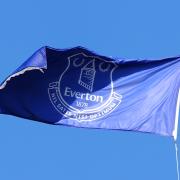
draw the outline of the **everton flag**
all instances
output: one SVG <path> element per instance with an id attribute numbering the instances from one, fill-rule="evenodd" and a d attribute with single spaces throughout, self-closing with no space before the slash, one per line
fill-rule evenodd
<path id="1" fill-rule="evenodd" d="M 79 127 L 127 130 L 154 133 L 167 136 L 173 136 L 176 138 L 177 132 L 178 110 L 179 112 L 178 101 L 178 96 L 180 85 L 180 57 L 175 57 L 156 60 L 139 60 L 115 59 L 99 55 L 84 48 L 78 47 L 63 50 L 47 47 L 43 47 L 36 52 L 3 82 L 0 87 L 0 113 L 12 115 L 46 123 Z"/>

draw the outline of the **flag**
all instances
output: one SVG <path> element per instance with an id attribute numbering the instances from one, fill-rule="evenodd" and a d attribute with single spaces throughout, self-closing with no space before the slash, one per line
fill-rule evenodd
<path id="1" fill-rule="evenodd" d="M 0 90 L 0 113 L 12 115 L 45 123 L 78 127 L 111 129 L 135 131 L 145 132 L 158 134 L 166 136 L 177 136 L 177 128 L 180 96 L 178 99 L 180 84 L 180 57 L 176 57 L 152 60 L 126 59 L 111 58 L 97 54 L 82 47 L 78 47 L 67 49 L 56 49 L 45 46 L 38 50 L 26 61 L 1 83 Z"/>

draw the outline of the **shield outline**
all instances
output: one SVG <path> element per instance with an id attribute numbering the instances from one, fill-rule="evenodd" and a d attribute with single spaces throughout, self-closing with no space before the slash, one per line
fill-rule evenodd
<path id="1" fill-rule="evenodd" d="M 80 113 L 90 113 L 98 111 L 101 109 L 102 109 L 110 102 L 112 95 L 114 91 L 113 90 L 113 85 L 112 74 L 115 69 L 116 69 L 117 65 L 115 63 L 111 62 L 114 66 L 111 70 L 110 75 L 111 89 L 111 93 L 108 100 L 106 100 L 106 102 L 102 105 L 97 108 L 88 110 L 80 110 L 73 107 L 66 103 L 61 95 L 60 90 L 61 80 L 68 69 L 70 65 L 71 58 L 79 55 L 84 55 L 82 56 L 87 57 L 101 60 L 102 61 L 109 63 L 109 61 L 103 59 L 97 56 L 89 56 L 82 52 L 80 53 L 78 53 L 68 57 L 68 65 L 64 71 L 60 76 L 58 83 L 58 91 L 59 97 L 62 102 L 67 108 L 72 110 L 73 111 Z"/>

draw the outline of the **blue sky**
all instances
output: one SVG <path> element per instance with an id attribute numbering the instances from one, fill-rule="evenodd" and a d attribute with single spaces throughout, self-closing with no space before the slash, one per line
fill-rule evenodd
<path id="1" fill-rule="evenodd" d="M 58 48 L 66 48 L 80 45 L 104 55 L 116 57 L 131 58 L 161 58 L 171 56 L 175 56 L 180 54 L 180 25 L 179 21 L 180 17 L 180 1 L 176 0 L 172 1 L 156 0 L 147 1 L 141 0 L 132 1 L 128 0 L 114 0 L 108 1 L 98 0 L 78 0 L 74 1 L 66 0 L 54 0 L 45 2 L 41 0 L 22 1 L 18 0 L 14 1 L 4 0 L 0 1 L 0 49 L 1 54 L 0 61 L 0 79 L 1 81 L 26 59 L 36 50 L 42 46 L 47 45 Z M 85 180 L 99 179 L 108 180 L 129 180 L 133 179 L 142 180 L 173 180 L 177 179 L 176 170 L 175 152 L 173 139 L 156 135 L 131 132 L 103 130 L 82 129 L 48 125 L 23 119 L 5 115 L 0 115 L 0 179 L 5 180 L 38 180 L 40 179 L 47 180 L 51 179 L 56 180 Z M 178 146 L 180 145 L 178 138 Z"/>

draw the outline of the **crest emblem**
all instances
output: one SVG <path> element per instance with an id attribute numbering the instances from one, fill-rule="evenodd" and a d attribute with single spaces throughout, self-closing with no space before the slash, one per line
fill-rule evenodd
<path id="1" fill-rule="evenodd" d="M 116 67 L 116 64 L 107 61 L 98 57 L 94 56 L 88 56 L 83 53 L 79 53 L 68 57 L 68 64 L 65 70 L 60 76 L 59 80 L 55 82 L 50 83 L 48 90 L 50 100 L 53 105 L 58 112 L 68 118 L 78 121 L 91 121 L 99 119 L 105 116 L 113 111 L 121 102 L 122 96 L 114 92 L 113 85 L 112 74 Z"/>

